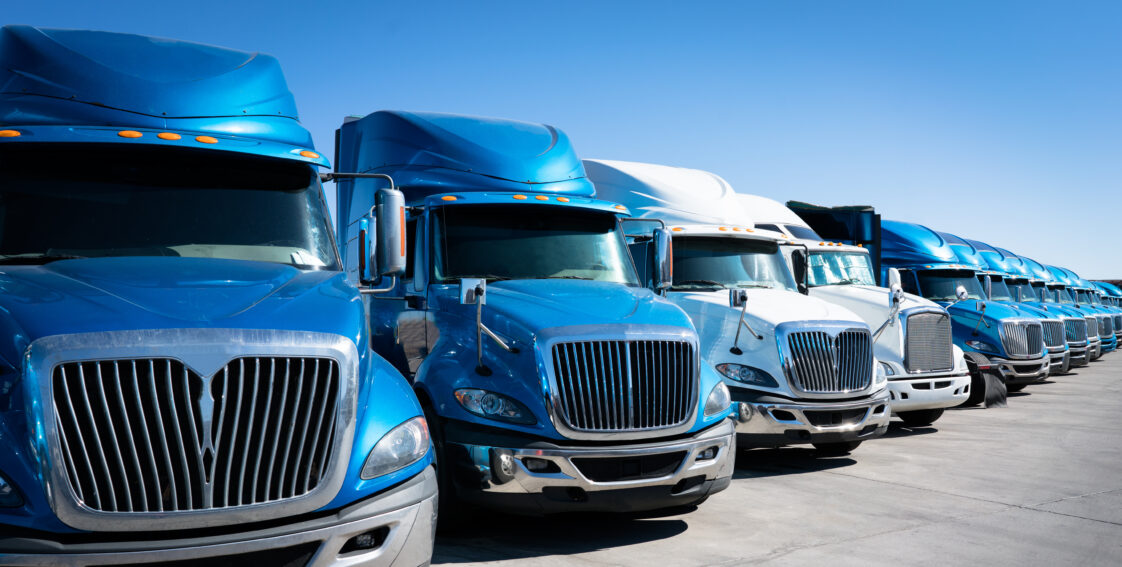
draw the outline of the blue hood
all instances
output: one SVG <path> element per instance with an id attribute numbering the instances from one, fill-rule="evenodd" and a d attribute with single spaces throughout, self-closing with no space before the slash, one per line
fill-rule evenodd
<path id="1" fill-rule="evenodd" d="M 210 327 L 302 330 L 342 334 L 357 342 L 363 314 L 356 290 L 346 284 L 341 272 L 303 271 L 287 265 L 231 260 L 191 258 L 125 257 L 64 260 L 40 266 L 4 266 L 0 272 L 0 320 L 4 335 L 16 339 L 0 345 L 0 356 L 14 364 L 31 341 L 49 335 L 113 330 Z"/>

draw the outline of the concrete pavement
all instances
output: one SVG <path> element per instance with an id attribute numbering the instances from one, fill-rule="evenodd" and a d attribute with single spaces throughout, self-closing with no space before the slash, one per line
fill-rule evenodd
<path id="1" fill-rule="evenodd" d="M 531 566 L 582 565 L 852 565 L 1122 565 L 1122 354 L 1111 354 L 1087 367 L 1011 395 L 1008 409 L 950 409 L 932 427 L 909 429 L 895 421 L 885 438 L 866 442 L 848 457 L 816 458 L 811 448 L 741 451 L 732 486 L 690 513 L 637 518 L 595 515 L 529 519 L 481 512 L 462 532 L 438 538 L 433 563 L 443 564 Z"/>

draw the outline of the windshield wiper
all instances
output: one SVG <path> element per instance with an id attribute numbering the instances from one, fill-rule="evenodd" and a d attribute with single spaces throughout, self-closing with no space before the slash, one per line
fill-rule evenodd
<path id="1" fill-rule="evenodd" d="M 678 287 L 684 285 L 699 285 L 709 287 L 717 287 L 727 289 L 726 285 L 716 281 L 703 279 L 692 279 L 690 280 L 677 281 L 673 282 L 673 287 Z"/>
<path id="2" fill-rule="evenodd" d="M 745 283 L 741 284 L 737 284 L 735 287 L 739 289 L 751 288 L 766 289 L 773 289 L 775 286 L 765 284 L 753 283 Z"/>
<path id="3" fill-rule="evenodd" d="M 0 264 L 44 264 L 61 260 L 86 258 L 85 256 L 64 254 L 36 253 L 26 253 L 22 254 L 17 254 L 0 256 Z"/>
<path id="4" fill-rule="evenodd" d="M 846 279 L 828 283 L 823 285 L 846 285 L 859 284 L 863 283 L 859 280 L 850 278 L 852 279 Z"/>
<path id="5" fill-rule="evenodd" d="M 569 275 L 554 275 L 552 276 L 540 276 L 527 279 L 564 279 L 587 280 L 592 280 L 593 278 L 581 276 Z"/>
<path id="6" fill-rule="evenodd" d="M 491 275 L 459 275 L 445 279 L 448 279 L 456 280 L 461 279 L 481 279 L 499 281 L 513 279 L 509 276 Z"/>

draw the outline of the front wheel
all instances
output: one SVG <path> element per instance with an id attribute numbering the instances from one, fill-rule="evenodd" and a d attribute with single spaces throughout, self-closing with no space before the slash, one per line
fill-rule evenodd
<path id="1" fill-rule="evenodd" d="M 970 392 L 967 399 L 961 406 L 976 406 L 980 404 L 985 400 L 986 388 L 986 381 L 981 371 L 976 370 L 971 372 L 971 379 Z"/>
<path id="2" fill-rule="evenodd" d="M 930 425 L 942 416 L 945 410 L 941 408 L 935 409 L 919 410 L 900 412 L 897 414 L 908 427 L 918 427 Z"/>
<path id="3" fill-rule="evenodd" d="M 820 456 L 842 456 L 847 455 L 861 445 L 862 441 L 851 441 L 847 442 L 819 443 L 812 444 Z"/>

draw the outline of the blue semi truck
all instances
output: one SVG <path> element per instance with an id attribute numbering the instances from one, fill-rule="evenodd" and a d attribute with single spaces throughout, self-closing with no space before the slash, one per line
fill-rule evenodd
<path id="1" fill-rule="evenodd" d="M 946 240 L 962 262 L 972 267 L 990 302 L 998 302 L 1018 312 L 1025 317 L 1038 319 L 1041 324 L 1043 332 L 1043 340 L 1049 362 L 1048 371 L 1044 377 L 1054 373 L 1066 372 L 1070 365 L 1070 357 L 1064 334 L 1063 321 L 1060 316 L 1045 309 L 1040 309 L 1019 301 L 1005 280 L 1005 274 L 1009 268 L 996 257 L 983 255 L 976 241 L 970 241 L 946 232 L 938 232 Z M 1015 381 L 1008 386 L 1012 390 L 1019 390 L 1025 385 Z"/>
<path id="2" fill-rule="evenodd" d="M 1088 289 L 1088 284 L 1084 284 L 1077 274 L 1065 268 L 1051 265 L 1044 266 L 1053 274 L 1056 282 L 1062 283 L 1062 287 L 1056 285 L 1055 292 L 1060 303 L 1070 305 L 1084 314 L 1088 322 L 1089 334 L 1094 334 L 1097 338 L 1097 353 L 1092 360 L 1114 350 L 1117 344 L 1113 331 L 1113 322 L 1111 316 L 1093 303 L 1093 295 Z"/>
<path id="3" fill-rule="evenodd" d="M 1071 368 L 1085 366 L 1089 363 L 1088 352 L 1087 325 L 1083 314 L 1072 308 L 1053 302 L 1046 302 L 1041 289 L 1046 280 L 1041 279 L 1030 267 L 1029 260 L 1018 256 L 1006 250 L 975 241 L 971 241 L 986 260 L 991 269 L 999 270 L 1002 274 L 1002 279 L 1015 301 L 1058 316 L 1063 324 L 1062 335 L 1067 347 L 1066 356 L 1057 369 L 1057 361 L 1054 353 L 1052 363 L 1052 373 L 1067 373 Z"/>
<path id="4" fill-rule="evenodd" d="M 1101 299 L 1104 304 L 1113 308 L 1113 324 L 1116 338 L 1122 345 L 1122 289 L 1112 283 L 1100 281 L 1094 281 L 1093 283 L 1101 292 Z"/>
<path id="5" fill-rule="evenodd" d="M 328 165 L 312 148 L 276 60 L 268 56 L 136 35 L 9 26 L 0 30 L 0 445 L 0 565 L 179 565 L 181 561 L 248 562 L 266 565 L 421 565 L 431 561 L 437 483 L 426 423 L 417 400 L 401 374 L 372 350 L 360 294 L 342 272 L 317 168 Z"/>
<path id="6" fill-rule="evenodd" d="M 1058 279 L 1051 269 L 1043 264 L 1029 257 L 1021 257 L 1035 278 L 1031 283 L 1041 302 L 1047 305 L 1056 305 L 1082 318 L 1084 322 L 1082 331 L 1087 338 L 1086 356 L 1088 362 L 1095 360 L 1101 356 L 1101 342 L 1098 329 L 1099 325 L 1099 319 L 1079 308 L 1074 300 L 1066 291 L 1067 287 L 1063 280 Z"/>
<path id="7" fill-rule="evenodd" d="M 951 315 L 954 342 L 967 353 L 976 353 L 1002 369 L 1007 383 L 1014 388 L 1045 378 L 1049 371 L 1050 361 L 1045 349 L 1043 328 L 1039 319 L 1004 304 L 989 301 L 977 276 L 977 267 L 963 263 L 947 241 L 936 232 L 922 225 L 888 220 L 880 223 L 880 243 L 882 272 L 894 267 L 900 271 L 903 289 L 943 305 Z"/>
<path id="8" fill-rule="evenodd" d="M 550 126 L 505 120 L 430 113 L 383 111 L 345 121 L 337 133 L 337 170 L 354 176 L 337 179 L 339 246 L 351 279 L 375 285 L 380 292 L 364 296 L 372 327 L 372 347 L 408 376 L 430 419 L 438 452 L 442 511 L 456 513 L 452 500 L 522 513 L 646 510 L 699 503 L 728 485 L 733 467 L 735 440 L 729 391 L 713 368 L 700 364 L 698 337 L 686 313 L 642 285 L 627 248 L 619 220 L 629 214 L 622 205 L 598 200 L 565 133 Z M 362 264 L 364 241 L 378 227 L 368 212 L 386 203 L 379 193 L 392 185 L 404 193 L 409 246 L 405 273 L 399 278 L 377 277 Z M 660 278 L 670 283 L 669 236 L 660 249 Z"/>

